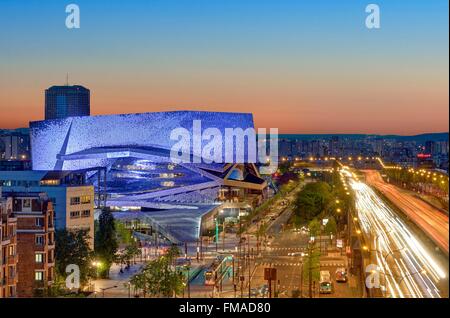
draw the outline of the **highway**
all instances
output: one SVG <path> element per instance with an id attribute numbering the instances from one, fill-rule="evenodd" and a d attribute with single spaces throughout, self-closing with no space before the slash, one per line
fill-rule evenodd
<path id="1" fill-rule="evenodd" d="M 343 179 L 354 190 L 357 215 L 357 221 L 364 236 L 370 244 L 366 247 L 371 256 L 371 260 L 378 266 L 378 271 L 373 271 L 374 275 L 379 275 L 381 286 L 385 286 L 384 296 L 396 298 L 439 298 L 446 295 L 438 288 L 448 281 L 448 268 L 444 269 L 435 258 L 434 251 L 421 241 L 408 224 L 404 221 L 366 184 L 357 180 L 354 175 L 344 168 L 341 172 Z"/>
<path id="2" fill-rule="evenodd" d="M 366 182 L 380 191 L 391 201 L 398 207 L 418 226 L 448 255 L 449 249 L 449 219 L 447 215 L 418 198 L 403 191 L 394 185 L 386 183 L 381 177 L 378 171 L 370 170 L 366 170 Z"/>

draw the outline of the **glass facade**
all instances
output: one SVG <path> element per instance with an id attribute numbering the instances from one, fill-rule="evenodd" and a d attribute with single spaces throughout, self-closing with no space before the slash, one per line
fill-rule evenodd
<path id="1" fill-rule="evenodd" d="M 90 91 L 82 86 L 77 85 L 75 86 L 53 86 L 45 91 L 45 119 L 57 119 L 75 116 L 90 116 Z"/>

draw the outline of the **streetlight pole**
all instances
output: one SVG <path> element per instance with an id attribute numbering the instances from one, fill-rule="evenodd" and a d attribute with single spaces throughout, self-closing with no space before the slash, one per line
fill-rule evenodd
<path id="1" fill-rule="evenodd" d="M 190 298 L 190 268 L 191 267 L 187 266 L 187 284 L 188 294 L 188 298 Z"/>
<path id="2" fill-rule="evenodd" d="M 222 227 L 223 234 L 222 249 L 224 252 L 225 248 L 225 237 L 226 239 L 225 226 L 226 226 L 225 223 L 225 219 L 224 217 Z"/>
<path id="3" fill-rule="evenodd" d="M 250 259 L 250 255 L 248 255 L 248 290 L 249 294 L 248 297 L 251 298 L 251 272 Z"/>

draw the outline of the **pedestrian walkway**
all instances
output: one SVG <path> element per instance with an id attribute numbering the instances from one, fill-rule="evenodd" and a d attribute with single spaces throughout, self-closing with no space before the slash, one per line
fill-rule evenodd
<path id="1" fill-rule="evenodd" d="M 255 265 L 258 266 L 263 266 L 268 267 L 273 266 L 271 267 L 288 266 L 301 266 L 302 263 L 278 263 L 262 262 L 260 263 L 256 262 Z"/>
<path id="2" fill-rule="evenodd" d="M 337 261 L 333 262 L 327 261 L 320 261 L 320 267 L 346 267 L 345 262 L 341 262 Z"/>
<path id="3" fill-rule="evenodd" d="M 268 247 L 266 248 L 270 251 L 302 251 L 306 249 L 302 247 L 301 247 Z"/>

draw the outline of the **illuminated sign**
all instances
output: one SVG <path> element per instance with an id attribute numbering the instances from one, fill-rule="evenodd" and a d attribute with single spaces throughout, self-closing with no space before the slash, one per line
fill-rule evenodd
<path id="1" fill-rule="evenodd" d="M 431 154 L 419 153 L 418 155 L 417 153 L 417 158 L 421 159 L 425 159 L 433 157 L 432 156 Z"/>

